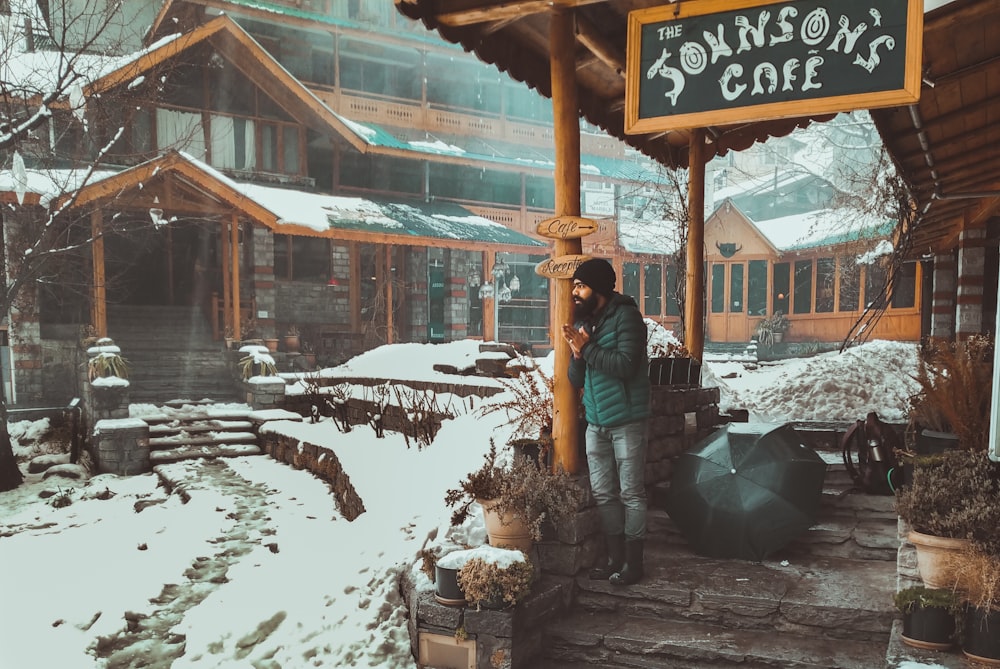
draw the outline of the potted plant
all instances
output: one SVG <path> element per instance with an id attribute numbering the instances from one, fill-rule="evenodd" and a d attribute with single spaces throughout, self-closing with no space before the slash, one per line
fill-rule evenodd
<path id="1" fill-rule="evenodd" d="M 962 650 L 965 655 L 976 662 L 993 666 L 1000 666 L 1000 545 L 976 543 L 949 558 L 949 567 L 956 575 L 956 589 L 963 594 L 967 603 L 962 626 Z"/>
<path id="2" fill-rule="evenodd" d="M 240 352 L 245 355 L 239 361 L 239 366 L 242 380 L 246 381 L 255 376 L 277 376 L 277 371 L 275 362 L 269 351 L 264 347 L 253 345 L 241 347 Z"/>
<path id="3" fill-rule="evenodd" d="M 481 546 L 466 552 L 464 563 L 458 571 L 458 583 L 467 602 L 478 607 L 498 609 L 514 606 L 529 594 L 534 577 L 534 569 L 532 563 L 521 551 L 487 546 Z"/>
<path id="4" fill-rule="evenodd" d="M 298 327 L 294 325 L 290 325 L 287 330 L 283 338 L 284 351 L 291 353 L 296 353 L 300 351 L 301 344 L 300 333 Z"/>
<path id="5" fill-rule="evenodd" d="M 467 475 L 458 488 L 447 490 L 445 501 L 448 506 L 457 508 L 452 515 L 451 523 L 458 526 L 467 518 L 473 503 L 479 503 L 482 508 L 491 545 L 517 548 L 527 551 L 533 542 L 542 540 L 542 524 L 546 521 L 559 522 L 572 516 L 578 510 L 584 492 L 564 470 L 551 471 L 538 462 L 522 455 L 513 455 L 506 464 L 499 461 L 495 442 L 491 438 L 489 451 L 485 454 L 483 466 Z"/>
<path id="6" fill-rule="evenodd" d="M 924 586 L 911 586 L 896 593 L 894 597 L 894 605 L 903 615 L 902 642 L 917 648 L 933 650 L 946 650 L 954 646 L 957 617 L 962 610 L 962 599 L 954 590 L 928 588 Z"/>
<path id="7" fill-rule="evenodd" d="M 96 379 L 108 377 L 128 378 L 128 363 L 120 354 L 111 340 L 106 340 L 110 344 L 102 345 L 98 342 L 97 349 L 105 348 L 109 350 L 100 350 L 88 360 L 88 380 L 92 382 Z"/>
<path id="8" fill-rule="evenodd" d="M 930 453 L 956 447 L 973 450 L 985 449 L 988 437 L 992 378 L 993 339 L 986 335 L 975 335 L 963 340 L 955 341 L 933 338 L 924 342 L 920 348 L 918 372 L 915 377 L 921 389 L 910 398 L 909 416 L 913 438 L 913 450 L 918 453 Z"/>
<path id="9" fill-rule="evenodd" d="M 988 552 L 1000 554 L 1000 476 L 1000 464 L 990 461 L 985 451 L 952 450 L 915 461 L 912 483 L 896 492 L 896 511 L 911 529 L 907 538 L 916 547 L 918 568 L 925 585 L 929 587 L 953 587 L 955 576 L 948 567 L 948 552 L 963 550 L 972 545 L 980 546 Z"/>
<path id="10" fill-rule="evenodd" d="M 757 324 L 755 333 L 758 343 L 771 348 L 775 343 L 779 343 L 783 340 L 783 336 L 789 327 L 789 322 L 782 310 L 775 310 L 771 316 L 766 317 Z"/>

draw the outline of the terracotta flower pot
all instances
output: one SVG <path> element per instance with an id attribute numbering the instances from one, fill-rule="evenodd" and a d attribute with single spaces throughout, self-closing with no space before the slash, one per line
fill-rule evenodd
<path id="1" fill-rule="evenodd" d="M 967 539 L 954 539 L 925 534 L 911 530 L 906 538 L 916 548 L 918 570 L 924 585 L 930 588 L 952 588 L 954 584 L 954 578 L 949 576 L 949 572 L 945 567 L 950 553 L 966 550 L 970 543 Z"/>
<path id="2" fill-rule="evenodd" d="M 496 500 L 478 500 L 483 508 L 484 520 L 490 544 L 496 547 L 517 549 L 527 553 L 533 544 L 533 540 L 528 527 L 520 518 L 508 513 L 502 516 L 494 510 Z"/>

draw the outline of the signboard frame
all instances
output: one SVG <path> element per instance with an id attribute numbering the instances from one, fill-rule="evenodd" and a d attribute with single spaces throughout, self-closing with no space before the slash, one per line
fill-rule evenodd
<path id="1" fill-rule="evenodd" d="M 916 103 L 920 96 L 924 0 L 701 0 L 632 11 L 628 15 L 626 90 L 624 127 L 626 134 L 638 134 L 885 107 Z M 820 69 L 827 65 L 823 59 L 833 57 L 831 46 L 840 29 L 859 28 L 861 10 L 867 7 L 872 25 L 858 35 L 844 35 L 836 47 L 859 59 L 866 53 L 866 63 L 852 63 L 876 71 L 881 57 L 903 48 L 901 73 L 898 54 L 893 56 L 884 76 L 890 79 L 902 78 L 892 88 L 860 91 L 866 78 L 852 75 L 866 71 L 858 68 L 841 76 L 823 70 L 829 81 L 849 92 L 827 95 L 821 92 Z M 905 3 L 905 26 L 895 25 L 904 44 L 877 31 L 881 14 L 875 6 L 895 8 Z M 805 20 L 823 14 L 828 30 L 816 45 L 802 40 L 814 34 Z M 695 34 L 693 28 L 714 15 L 718 15 L 717 33 Z M 686 85 L 690 86 L 679 111 L 658 114 L 648 108 L 669 104 L 676 107 Z M 693 86 L 721 88 L 717 99 L 692 94 Z M 785 49 L 784 60 L 774 64 L 762 57 L 771 49 Z M 730 101 L 728 97 L 738 88 L 750 89 L 749 97 Z M 798 59 L 788 58 L 787 49 L 806 49 Z M 657 34 L 662 42 L 643 44 L 644 35 Z M 743 59 L 765 69 L 750 71 L 736 59 Z M 663 55 L 649 64 L 649 54 L 659 50 L 663 43 Z M 716 75 L 722 68 L 736 79 L 724 81 Z M 853 19 L 842 14 L 849 2 L 856 15 Z M 657 85 L 657 92 L 666 87 L 663 101 L 650 92 Z M 757 35 L 773 40 L 757 47 Z M 847 19 L 849 25 L 838 28 L 838 19 Z M 748 56 L 739 51 L 749 43 Z M 738 30 L 731 19 L 740 16 Z M 684 35 L 684 28 L 692 28 L 690 35 Z"/>

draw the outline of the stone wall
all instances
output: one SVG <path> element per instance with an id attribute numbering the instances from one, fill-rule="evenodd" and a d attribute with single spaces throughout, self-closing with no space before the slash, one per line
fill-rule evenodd
<path id="1" fill-rule="evenodd" d="M 288 464 L 297 469 L 307 470 L 330 485 L 340 512 L 348 521 L 352 521 L 365 511 L 364 503 L 354 488 L 334 452 L 326 448 L 305 442 L 301 442 L 295 438 L 270 432 L 266 428 L 259 430 L 258 439 L 262 450 L 275 459 Z"/>

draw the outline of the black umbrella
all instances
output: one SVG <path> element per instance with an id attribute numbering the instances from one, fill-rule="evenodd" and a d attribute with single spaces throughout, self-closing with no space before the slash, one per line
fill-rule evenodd
<path id="1" fill-rule="evenodd" d="M 668 514 L 697 553 L 713 557 L 738 558 L 759 561 L 813 525 L 820 505 L 826 464 L 810 447 L 804 445 L 792 426 L 763 423 L 733 423 L 715 432 L 677 459 L 666 501 Z"/>

